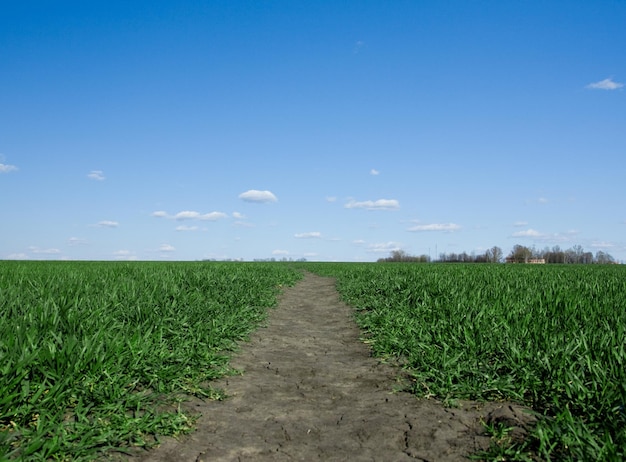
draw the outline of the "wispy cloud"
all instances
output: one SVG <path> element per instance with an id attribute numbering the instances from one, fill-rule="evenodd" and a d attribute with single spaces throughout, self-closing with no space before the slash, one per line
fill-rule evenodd
<path id="1" fill-rule="evenodd" d="M 28 255 L 24 253 L 13 253 L 6 256 L 6 259 L 11 260 L 24 260 L 28 259 Z"/>
<path id="2" fill-rule="evenodd" d="M 307 232 L 303 233 L 297 233 L 293 236 L 296 238 L 303 239 L 320 238 L 322 237 L 320 232 Z"/>
<path id="3" fill-rule="evenodd" d="M 172 252 L 176 250 L 174 246 L 164 243 L 166 244 L 161 244 L 159 248 L 159 251 L 164 252 Z"/>
<path id="4" fill-rule="evenodd" d="M 395 210 L 400 208 L 399 202 L 394 199 L 379 199 L 374 201 L 370 200 L 364 201 L 358 201 L 352 200 L 346 203 L 344 207 L 349 209 L 358 208 L 362 208 L 368 210 Z"/>
<path id="5" fill-rule="evenodd" d="M 353 52 L 354 54 L 358 54 L 361 49 L 365 44 L 365 42 L 361 40 L 357 40 L 354 45 Z"/>
<path id="6" fill-rule="evenodd" d="M 433 223 L 429 224 L 419 224 L 411 227 L 406 230 L 416 232 L 440 231 L 447 232 L 452 232 L 460 230 L 461 226 L 457 224 L 453 223 Z"/>
<path id="7" fill-rule="evenodd" d="M 98 227 L 111 228 L 115 228 L 119 227 L 119 223 L 115 221 L 108 220 L 104 220 L 95 224 L 94 226 Z"/>
<path id="8" fill-rule="evenodd" d="M 528 225 L 528 222 L 526 221 L 517 221 L 513 223 L 513 226 L 518 227 L 523 227 Z"/>
<path id="9" fill-rule="evenodd" d="M 129 250 L 120 250 L 113 252 L 114 259 L 117 260 L 137 260 L 138 258 L 134 252 Z"/>
<path id="10" fill-rule="evenodd" d="M 373 243 L 368 245 L 366 251 L 369 253 L 388 253 L 394 251 L 401 250 L 401 243 L 390 241 L 391 242 L 379 243 Z"/>
<path id="11" fill-rule="evenodd" d="M 337 201 L 337 197 L 331 196 L 327 196 L 326 199 L 326 201 L 332 203 Z"/>
<path id="12" fill-rule="evenodd" d="M 73 246 L 78 245 L 83 245 L 87 244 L 87 240 L 85 239 L 74 237 L 70 237 L 68 240 L 69 244 Z"/>
<path id="13" fill-rule="evenodd" d="M 530 228 L 525 230 L 514 232 L 510 237 L 517 238 L 525 238 L 540 242 L 566 243 L 574 240 L 579 233 L 575 230 L 571 230 L 563 233 L 546 233 Z"/>
<path id="14" fill-rule="evenodd" d="M 233 211 L 232 216 L 235 220 L 233 223 L 234 226 L 239 227 L 249 228 L 254 226 L 254 225 L 250 223 L 245 221 L 246 217 L 244 214 L 238 212 L 234 212 Z"/>
<path id="15" fill-rule="evenodd" d="M 259 191 L 261 190 L 249 190 L 242 193 L 237 197 L 247 202 L 260 203 L 264 203 L 277 202 L 277 197 L 271 192 L 267 190 Z"/>
<path id="16" fill-rule="evenodd" d="M 176 214 L 173 218 L 176 220 L 182 220 L 195 219 L 209 221 L 215 221 L 228 216 L 224 213 L 215 211 L 203 214 L 195 211 L 183 211 Z"/>
<path id="17" fill-rule="evenodd" d="M 289 251 L 285 250 L 275 249 L 277 250 L 272 251 L 272 255 L 280 256 L 281 255 L 286 256 L 284 255 L 289 255 Z"/>
<path id="18" fill-rule="evenodd" d="M 251 223 L 239 220 L 234 222 L 233 221 L 233 225 L 237 227 L 250 228 L 255 227 L 255 225 Z"/>
<path id="19" fill-rule="evenodd" d="M 195 231 L 199 229 L 198 226 L 194 226 L 180 225 L 175 228 L 175 230 L 180 232 Z"/>
<path id="20" fill-rule="evenodd" d="M 13 171 L 17 171 L 19 169 L 14 165 L 12 165 L 0 163 L 0 173 L 8 173 Z"/>
<path id="21" fill-rule="evenodd" d="M 104 177 L 103 171 L 99 170 L 92 170 L 88 175 L 87 173 L 87 177 L 93 180 L 100 181 L 106 180 L 105 179 L 105 175 Z"/>
<path id="22" fill-rule="evenodd" d="M 61 253 L 61 251 L 60 250 L 55 248 L 41 249 L 35 246 L 30 246 L 29 249 L 31 253 L 35 254 L 56 255 Z"/>
<path id="23" fill-rule="evenodd" d="M 164 211 L 156 211 L 152 213 L 152 216 L 159 218 L 164 218 L 171 219 L 179 221 L 188 220 L 216 221 L 220 219 L 226 218 L 228 215 L 222 212 L 217 212 L 217 211 L 206 213 L 202 213 L 195 211 L 182 211 L 175 214 L 171 215 Z"/>
<path id="24" fill-rule="evenodd" d="M 536 230 L 530 228 L 522 231 L 514 232 L 511 237 L 526 237 L 537 238 L 544 237 L 545 235 Z"/>
<path id="25" fill-rule="evenodd" d="M 370 171 L 370 175 L 371 175 L 375 176 L 380 174 L 380 172 L 379 171 L 375 169 L 371 169 Z"/>
<path id="26" fill-rule="evenodd" d="M 524 201 L 525 206 L 526 205 L 543 204 L 541 205 L 548 204 L 551 200 L 544 196 L 539 196 L 541 197 L 529 198 Z"/>
<path id="27" fill-rule="evenodd" d="M 622 88 L 624 84 L 617 82 L 613 81 L 611 77 L 603 80 L 589 84 L 585 87 L 589 89 L 612 90 L 616 90 Z"/>
<path id="28" fill-rule="evenodd" d="M 212 212 L 199 215 L 198 219 L 205 221 L 216 221 L 220 219 L 225 218 L 228 216 L 226 213 L 213 211 L 215 212 Z"/>
<path id="29" fill-rule="evenodd" d="M 596 241 L 592 242 L 591 247 L 595 248 L 608 249 L 614 248 L 618 246 L 614 243 L 605 241 Z"/>
<path id="30" fill-rule="evenodd" d="M 172 218 L 176 220 L 182 220 L 195 219 L 199 218 L 201 214 L 199 212 L 195 211 L 181 211 L 174 215 Z"/>

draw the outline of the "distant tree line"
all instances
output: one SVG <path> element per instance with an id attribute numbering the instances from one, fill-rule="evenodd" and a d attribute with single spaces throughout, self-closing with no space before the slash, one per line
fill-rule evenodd
<path id="1" fill-rule="evenodd" d="M 546 263 L 575 264 L 612 264 L 616 262 L 613 256 L 606 252 L 602 251 L 597 251 L 595 255 L 591 252 L 587 251 L 580 245 L 576 245 L 571 248 L 563 250 L 557 245 L 551 248 L 547 247 L 541 250 L 520 245 L 515 245 L 506 260 L 508 262 L 523 263 L 527 263 L 533 260 L 542 260 Z"/>
<path id="2" fill-rule="evenodd" d="M 499 263 L 503 261 L 503 252 L 501 248 L 497 246 L 495 246 L 480 254 L 463 252 L 458 254 L 456 253 L 440 253 L 438 262 L 449 263 Z"/>
<path id="3" fill-rule="evenodd" d="M 252 260 L 255 262 L 305 262 L 308 260 L 305 258 L 299 258 L 294 260 L 292 257 L 282 257 L 281 259 L 277 259 L 274 257 L 270 257 L 272 258 L 259 258 Z"/>
<path id="4" fill-rule="evenodd" d="M 609 254 L 603 251 L 597 251 L 595 255 L 591 252 L 585 251 L 582 246 L 577 245 L 563 251 L 558 245 L 551 248 L 545 247 L 542 251 L 532 247 L 528 247 L 516 244 L 506 258 L 501 248 L 495 246 L 480 254 L 463 252 L 459 253 L 441 253 L 437 262 L 446 263 L 547 263 L 574 264 L 612 264 L 616 263 L 615 259 Z M 377 262 L 415 262 L 424 263 L 431 262 L 430 256 L 426 255 L 413 256 L 402 250 L 393 250 L 388 258 L 380 258 Z"/>
<path id="5" fill-rule="evenodd" d="M 391 252 L 390 257 L 378 259 L 378 262 L 414 262 L 425 263 L 431 261 L 430 256 L 426 255 L 412 256 L 403 250 L 395 250 Z"/>

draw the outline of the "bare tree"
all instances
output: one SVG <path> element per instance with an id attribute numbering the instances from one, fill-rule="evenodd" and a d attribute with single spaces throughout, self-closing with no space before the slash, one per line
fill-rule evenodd
<path id="1" fill-rule="evenodd" d="M 423 263 L 430 262 L 430 258 L 428 255 L 412 256 L 405 251 L 400 249 L 392 251 L 389 257 L 379 259 L 378 262 L 416 262 Z"/>
<path id="2" fill-rule="evenodd" d="M 503 257 L 503 252 L 501 248 L 497 246 L 494 246 L 486 251 L 485 256 L 487 261 L 491 263 L 499 263 L 502 261 Z"/>
<path id="3" fill-rule="evenodd" d="M 595 258 L 595 263 L 602 264 L 610 264 L 615 263 L 615 261 L 613 257 L 609 254 L 605 252 L 601 251 L 597 251 Z"/>
<path id="4" fill-rule="evenodd" d="M 532 249 L 525 246 L 519 245 L 514 245 L 513 249 L 507 258 L 507 261 L 517 263 L 527 263 L 532 257 L 533 253 Z"/>

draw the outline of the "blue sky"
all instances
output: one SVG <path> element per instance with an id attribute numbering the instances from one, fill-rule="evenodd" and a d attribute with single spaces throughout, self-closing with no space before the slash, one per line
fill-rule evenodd
<path id="1" fill-rule="evenodd" d="M 568 248 L 577 244 L 594 253 L 600 249 L 626 262 L 626 1 L 482 1 L 307 2 L 177 1 L 24 1 L 0 6 L 0 259 L 168 260 L 286 258 L 331 261 L 374 261 L 397 249 L 434 256 L 442 252 L 482 252 L 497 244 L 507 254 L 515 244 Z"/>

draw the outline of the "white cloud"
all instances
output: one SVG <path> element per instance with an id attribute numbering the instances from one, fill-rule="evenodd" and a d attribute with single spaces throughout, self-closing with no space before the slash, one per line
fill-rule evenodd
<path id="1" fill-rule="evenodd" d="M 533 229 L 529 228 L 529 229 L 523 231 L 519 231 L 512 234 L 513 237 L 524 237 L 539 238 L 544 236 L 543 234 Z"/>
<path id="2" fill-rule="evenodd" d="M 370 174 L 374 176 L 379 175 L 380 172 L 379 171 L 375 169 L 371 169 L 370 172 Z"/>
<path id="3" fill-rule="evenodd" d="M 93 180 L 99 181 L 103 181 L 105 178 L 103 174 L 103 171 L 99 170 L 92 170 L 88 175 L 87 173 L 87 177 Z"/>
<path id="4" fill-rule="evenodd" d="M 249 190 L 241 194 L 237 197 L 247 202 L 262 203 L 277 202 L 277 197 L 271 192 L 266 190 L 262 191 L 258 190 Z"/>
<path id="5" fill-rule="evenodd" d="M 24 260 L 28 259 L 28 256 L 24 253 L 15 253 L 7 255 L 6 259 L 11 260 Z"/>
<path id="6" fill-rule="evenodd" d="M 524 238 L 528 238 L 537 241 L 544 242 L 563 243 L 572 242 L 576 237 L 579 233 L 575 230 L 570 230 L 566 232 L 562 233 L 555 233 L 549 234 L 547 233 L 543 233 L 531 228 L 523 231 L 519 231 L 512 234 L 511 237 Z"/>
<path id="7" fill-rule="evenodd" d="M 190 231 L 194 231 L 198 230 L 198 227 L 196 226 L 192 226 L 180 225 L 182 226 L 178 226 L 174 229 L 177 231 L 181 231 L 183 232 Z"/>
<path id="8" fill-rule="evenodd" d="M 216 211 L 203 214 L 199 212 L 195 211 L 183 211 L 179 212 L 174 215 L 170 215 L 164 211 L 156 211 L 151 214 L 155 217 L 172 219 L 180 221 L 187 220 L 195 220 L 193 219 L 208 221 L 215 221 L 227 217 L 225 213 Z"/>
<path id="9" fill-rule="evenodd" d="M 297 233 L 293 236 L 296 238 L 305 238 L 303 239 L 310 238 L 321 238 L 321 233 L 319 232 L 307 232 L 303 233 Z"/>
<path id="10" fill-rule="evenodd" d="M 120 250 L 113 252 L 113 255 L 116 260 L 137 260 L 137 256 L 132 251 L 126 250 Z"/>
<path id="11" fill-rule="evenodd" d="M 8 173 L 12 171 L 17 171 L 18 169 L 16 166 L 7 164 L 0 163 L 0 173 Z"/>
<path id="12" fill-rule="evenodd" d="M 159 246 L 159 251 L 164 252 L 171 252 L 175 251 L 175 247 L 169 244 L 163 244 Z"/>
<path id="13" fill-rule="evenodd" d="M 528 224 L 528 222 L 524 221 L 517 221 L 513 223 L 513 226 L 517 227 L 521 227 L 529 225 Z"/>
<path id="14" fill-rule="evenodd" d="M 602 241 L 595 241 L 590 245 L 594 248 L 613 248 L 617 247 L 616 244 L 610 242 Z"/>
<path id="15" fill-rule="evenodd" d="M 461 229 L 460 225 L 453 223 L 433 223 L 431 224 L 426 224 L 416 225 L 409 228 L 408 227 L 408 231 L 414 232 L 435 231 L 453 232 Z"/>
<path id="16" fill-rule="evenodd" d="M 289 252 L 286 250 L 281 250 L 277 249 L 277 250 L 272 251 L 272 255 L 289 255 Z"/>
<path id="17" fill-rule="evenodd" d="M 337 198 L 333 196 L 328 196 L 327 198 L 326 196 L 326 201 L 329 202 L 336 202 L 337 200 Z"/>
<path id="18" fill-rule="evenodd" d="M 195 211 L 182 211 L 177 213 L 177 214 L 173 216 L 173 219 L 178 220 L 194 219 L 199 218 L 200 214 L 199 212 Z"/>
<path id="19" fill-rule="evenodd" d="M 367 200 L 369 201 L 356 201 L 352 200 L 347 203 L 344 207 L 349 209 L 354 208 L 363 208 L 369 210 L 392 210 L 399 209 L 399 202 L 394 199 L 380 199 L 375 201 Z"/>
<path id="20" fill-rule="evenodd" d="M 233 222 L 233 225 L 239 227 L 247 227 L 249 228 L 254 226 L 254 225 L 248 222 L 244 221 L 247 217 L 245 215 L 239 212 L 234 212 L 233 211 L 232 216 L 236 221 Z"/>
<path id="21" fill-rule="evenodd" d="M 359 41 L 356 41 L 354 46 L 353 51 L 354 54 L 358 54 L 360 50 L 365 44 L 365 42 L 361 40 L 357 40 Z"/>
<path id="22" fill-rule="evenodd" d="M 549 200 L 547 198 L 541 197 L 539 199 L 538 197 L 538 202 L 544 204 L 549 202 Z"/>
<path id="23" fill-rule="evenodd" d="M 119 226 L 119 223 L 115 221 L 105 220 L 99 222 L 94 226 L 99 227 L 115 228 Z"/>
<path id="24" fill-rule="evenodd" d="M 617 82 L 613 81 L 611 77 L 603 80 L 589 84 L 585 87 L 589 89 L 612 90 L 615 90 L 623 87 L 624 84 Z"/>
<path id="25" fill-rule="evenodd" d="M 29 249 L 32 253 L 37 254 L 41 254 L 54 255 L 59 254 L 62 252 L 58 249 L 54 248 L 45 249 L 41 249 L 35 246 L 30 246 Z"/>
<path id="26" fill-rule="evenodd" d="M 361 239 L 358 239 L 353 241 L 353 244 L 359 245 L 363 245 L 367 242 L 366 241 Z"/>
<path id="27" fill-rule="evenodd" d="M 220 219 L 228 217 L 226 216 L 228 215 L 222 212 L 214 212 L 216 211 L 204 214 L 203 214 L 198 217 L 200 220 L 209 221 L 216 221 Z"/>
<path id="28" fill-rule="evenodd" d="M 401 250 L 401 244 L 397 242 L 390 241 L 385 243 L 377 243 L 371 244 L 367 246 L 367 252 L 372 253 L 388 253 L 394 251 Z"/>

